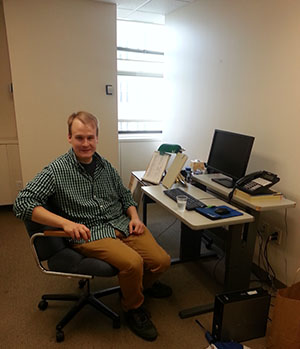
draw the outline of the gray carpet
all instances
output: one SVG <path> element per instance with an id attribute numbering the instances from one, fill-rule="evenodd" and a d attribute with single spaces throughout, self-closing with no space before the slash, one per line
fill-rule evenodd
<path id="1" fill-rule="evenodd" d="M 122 322 L 121 329 L 113 329 L 111 320 L 87 305 L 65 328 L 65 341 L 61 343 L 56 343 L 55 330 L 56 324 L 66 312 L 71 304 L 64 302 L 49 302 L 49 306 L 46 311 L 40 311 L 37 306 L 41 295 L 45 293 L 68 293 L 79 292 L 78 285 L 78 280 L 44 275 L 37 268 L 31 253 L 28 237 L 22 222 L 16 219 L 11 211 L 11 207 L 0 207 L 0 236 L 1 240 L 0 271 L 1 278 L 0 291 L 1 301 L 0 308 L 1 312 L 0 325 L 0 348 L 75 348 L 207 348 L 208 344 L 203 332 L 194 319 L 198 319 L 207 329 L 211 330 L 212 324 L 212 313 L 205 314 L 186 319 L 182 319 L 177 315 L 180 310 L 209 302 L 213 302 L 215 293 L 221 290 L 221 285 L 216 282 L 222 265 L 216 260 L 211 260 L 207 262 L 192 262 L 173 265 L 168 272 L 163 275 L 162 281 L 170 285 L 173 290 L 173 295 L 168 299 L 146 299 L 145 305 L 151 312 L 153 321 L 158 329 L 159 335 L 155 342 L 146 342 L 134 335 L 127 327 L 122 314 Z M 178 257 L 179 249 L 180 223 L 172 216 L 155 205 L 149 205 L 148 226 L 161 245 L 169 252 L 172 257 Z M 98 278 L 90 282 L 93 290 L 117 285 L 117 278 Z M 116 293 L 103 299 L 108 306 L 121 313 L 119 297 Z M 244 344 L 253 349 L 261 349 L 266 347 L 266 337 L 249 341 Z"/>

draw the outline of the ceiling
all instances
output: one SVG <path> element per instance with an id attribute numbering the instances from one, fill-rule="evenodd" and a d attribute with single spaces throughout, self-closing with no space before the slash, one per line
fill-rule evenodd
<path id="1" fill-rule="evenodd" d="M 186 6 L 196 1 L 197 0 L 98 0 L 100 1 L 117 4 L 117 15 L 118 19 L 131 20 L 150 22 L 155 23 L 164 24 L 166 15 L 184 6 Z"/>

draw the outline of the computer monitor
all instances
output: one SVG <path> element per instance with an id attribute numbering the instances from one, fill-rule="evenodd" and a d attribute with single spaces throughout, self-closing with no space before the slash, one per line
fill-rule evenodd
<path id="1" fill-rule="evenodd" d="M 254 137 L 216 129 L 214 133 L 209 156 L 207 166 L 209 172 L 217 172 L 225 175 L 229 177 L 214 178 L 213 180 L 218 183 L 230 188 L 234 186 L 234 184 L 237 180 L 245 175 L 254 140 Z"/>

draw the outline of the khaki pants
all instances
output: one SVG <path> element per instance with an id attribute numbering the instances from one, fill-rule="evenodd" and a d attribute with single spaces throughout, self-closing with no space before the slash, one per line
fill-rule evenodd
<path id="1" fill-rule="evenodd" d="M 122 306 L 125 311 L 137 308 L 142 305 L 144 300 L 143 289 L 149 288 L 159 278 L 161 274 L 169 268 L 170 264 L 170 256 L 161 248 L 153 237 L 149 230 L 146 227 L 144 233 L 140 235 L 130 235 L 126 237 L 121 233 L 116 231 L 117 239 L 107 238 L 82 244 L 74 244 L 73 248 L 83 255 L 89 257 L 97 258 L 107 262 L 119 270 L 118 276 L 120 286 L 122 293 Z"/>

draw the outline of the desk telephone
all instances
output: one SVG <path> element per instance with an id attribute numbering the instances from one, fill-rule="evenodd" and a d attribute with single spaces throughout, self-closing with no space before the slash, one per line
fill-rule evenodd
<path id="1" fill-rule="evenodd" d="M 264 171 L 257 171 L 243 177 L 238 180 L 235 185 L 235 188 L 239 189 L 243 191 L 252 195 L 261 194 L 267 193 L 269 188 L 278 182 L 279 182 L 280 178 L 277 175 L 270 172 Z"/>

